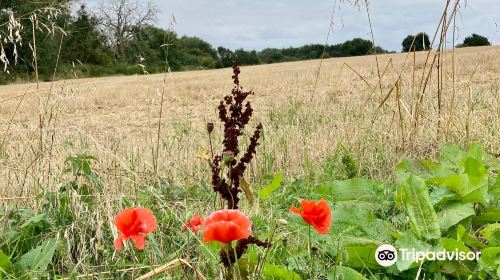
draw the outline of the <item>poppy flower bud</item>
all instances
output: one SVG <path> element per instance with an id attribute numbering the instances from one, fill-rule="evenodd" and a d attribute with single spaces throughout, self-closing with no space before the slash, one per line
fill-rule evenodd
<path id="1" fill-rule="evenodd" d="M 211 134 L 214 128 L 214 124 L 210 122 L 208 123 L 207 124 L 207 130 L 209 134 Z"/>

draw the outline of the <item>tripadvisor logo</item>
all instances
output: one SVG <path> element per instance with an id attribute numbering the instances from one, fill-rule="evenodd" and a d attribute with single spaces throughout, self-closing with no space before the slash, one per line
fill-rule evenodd
<path id="1" fill-rule="evenodd" d="M 400 256 L 399 260 L 408 261 L 413 261 L 418 262 L 426 260 L 448 260 L 463 261 L 467 260 L 471 261 L 478 260 L 482 252 L 464 252 L 457 249 L 453 251 L 439 250 L 441 251 L 432 251 L 428 250 L 424 251 L 418 251 L 414 248 L 409 249 L 407 248 L 400 248 L 399 251 L 393 246 L 388 244 L 383 244 L 377 248 L 375 254 L 375 258 L 378 264 L 382 266 L 387 267 L 393 265 L 398 259 L 398 255 Z"/>
<path id="2" fill-rule="evenodd" d="M 397 260 L 397 250 L 392 245 L 386 244 L 382 244 L 384 245 L 379 246 L 376 251 L 375 254 L 375 258 L 378 264 L 382 266 L 387 267 L 393 265 Z"/>

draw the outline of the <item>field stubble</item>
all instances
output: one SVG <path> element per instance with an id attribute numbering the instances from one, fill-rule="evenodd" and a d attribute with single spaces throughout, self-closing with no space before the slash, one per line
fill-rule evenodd
<path id="1" fill-rule="evenodd" d="M 455 49 L 455 72 L 453 76 L 451 50 L 444 53 L 441 101 L 442 105 L 438 108 L 438 77 L 434 70 L 422 99 L 417 126 L 413 116 L 427 51 L 416 53 L 415 65 L 412 54 L 391 54 L 378 56 L 382 81 L 380 85 L 374 56 L 324 59 L 317 85 L 312 96 L 318 65 L 318 60 L 258 66 L 242 67 L 241 81 L 244 88 L 256 91 L 250 98 L 256 114 L 251 127 L 262 121 L 264 134 L 255 159 L 250 168 L 250 180 L 282 170 L 287 178 L 297 178 L 320 170 L 326 158 L 340 151 L 346 152 L 355 158 L 365 176 L 386 180 L 392 176 L 395 164 L 405 157 L 434 157 L 443 143 L 452 142 L 464 145 L 479 141 L 490 154 L 500 155 L 500 47 Z M 32 197 L 43 190 L 56 190 L 60 181 L 65 159 L 70 155 L 87 153 L 97 157 L 95 168 L 105 187 L 107 195 L 129 194 L 152 174 L 158 127 L 159 106 L 163 84 L 163 74 L 155 75 L 68 80 L 41 84 L 39 92 L 34 84 L 0 85 L 0 166 L 0 198 Z M 158 177 L 169 178 L 178 185 L 190 185 L 200 181 L 208 181 L 210 171 L 206 162 L 196 156 L 203 150 L 208 151 L 207 121 L 216 123 L 213 142 L 218 150 L 221 141 L 216 108 L 222 96 L 231 90 L 231 69 L 172 73 L 167 77 L 161 124 Z"/>

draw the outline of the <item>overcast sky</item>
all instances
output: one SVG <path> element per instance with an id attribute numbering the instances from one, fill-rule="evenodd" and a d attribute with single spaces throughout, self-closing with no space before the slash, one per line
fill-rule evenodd
<path id="1" fill-rule="evenodd" d="M 175 14 L 176 22 L 175 29 L 178 34 L 201 37 L 215 47 L 222 46 L 232 49 L 242 48 L 260 50 L 267 47 L 279 48 L 314 43 L 324 44 L 327 36 L 331 14 L 335 3 L 337 3 L 334 15 L 334 29 L 328 42 L 330 44 L 340 43 L 355 37 L 370 39 L 370 31 L 365 8 L 357 9 L 344 0 L 317 0 L 311 1 L 299 0 L 166 0 L 153 0 L 162 11 L 156 25 L 164 28 L 168 27 L 171 15 Z M 371 0 L 369 5 L 376 44 L 390 50 L 400 50 L 402 41 L 407 35 L 422 31 L 433 35 L 446 0 Z M 467 5 L 462 8 L 456 22 L 459 29 L 459 42 L 466 36 L 476 33 L 486 36 L 495 45 L 500 44 L 500 0 L 468 0 Z M 84 0 L 92 7 L 101 0 Z"/>

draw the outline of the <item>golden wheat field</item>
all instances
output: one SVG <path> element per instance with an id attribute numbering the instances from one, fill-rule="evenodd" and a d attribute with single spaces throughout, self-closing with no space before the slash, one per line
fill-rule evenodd
<path id="1" fill-rule="evenodd" d="M 345 150 L 352 154 L 367 175 L 384 180 L 388 179 L 398 161 L 407 156 L 434 156 L 442 144 L 452 142 L 464 145 L 478 141 L 493 155 L 500 155 L 500 47 L 479 47 L 446 51 L 433 65 L 429 80 L 425 83 L 434 54 L 430 54 L 426 65 L 427 52 L 371 56 L 317 60 L 246 67 L 242 67 L 241 84 L 256 93 L 250 97 L 255 113 L 248 135 L 259 121 L 264 125 L 264 135 L 248 176 L 257 176 L 282 170 L 287 177 L 295 178 L 321 167 L 325 158 L 339 150 Z M 221 98 L 232 89 L 231 69 L 184 72 L 168 74 L 126 76 L 58 81 L 54 83 L 0 85 L 0 198 L 31 201 L 31 197 L 46 189 L 57 189 L 65 160 L 69 155 L 86 153 L 97 157 L 96 166 L 108 194 L 130 193 L 142 178 L 154 171 L 156 151 L 158 147 L 157 175 L 185 184 L 209 179 L 209 167 L 201 157 L 209 149 L 206 122 L 215 122 L 214 145 L 219 150 L 221 129 L 216 109 Z M 160 119 L 162 92 L 163 96 L 162 114 Z M 424 82 L 426 88 L 420 99 Z"/>

